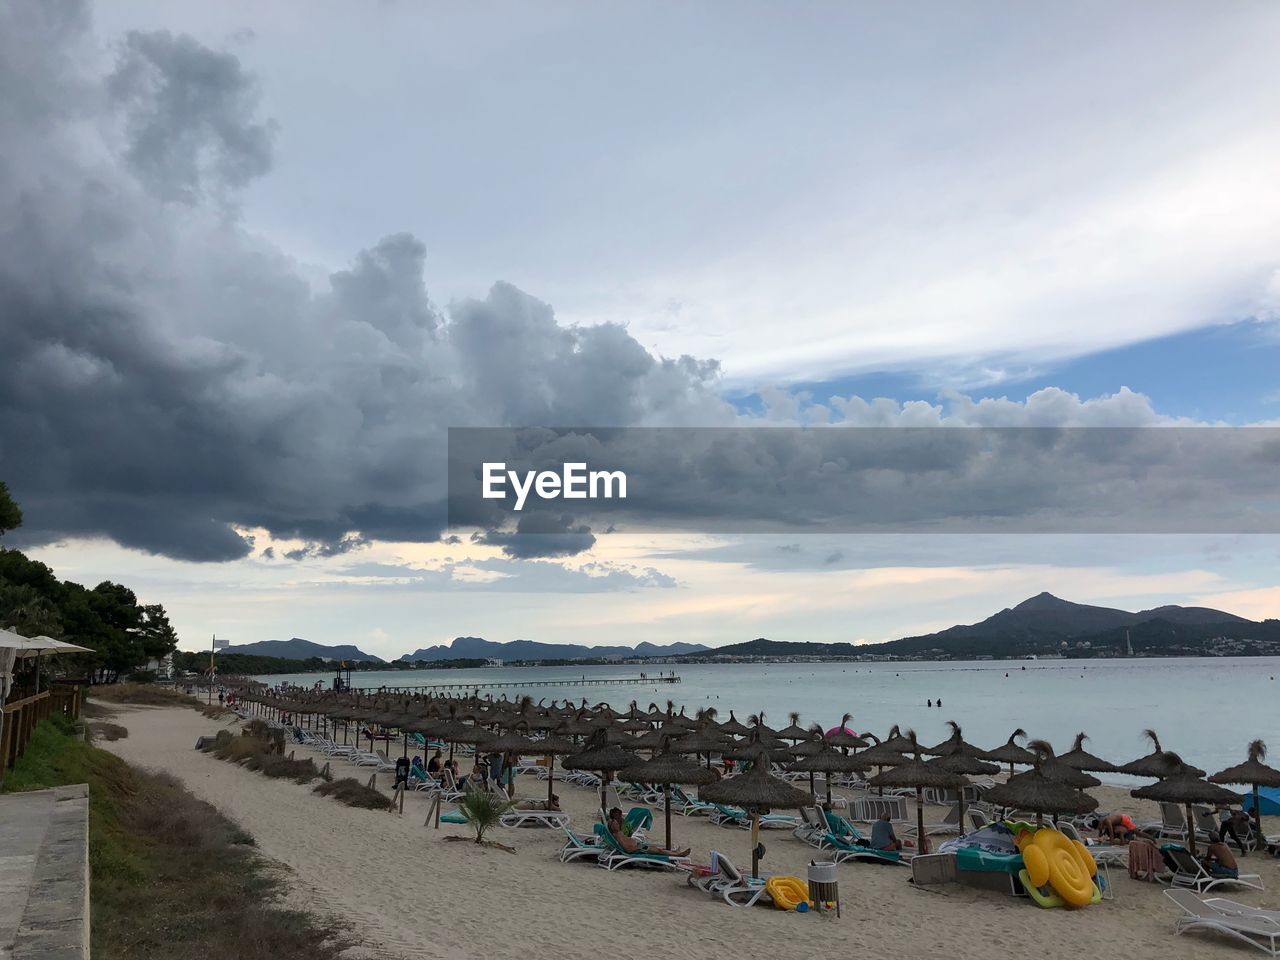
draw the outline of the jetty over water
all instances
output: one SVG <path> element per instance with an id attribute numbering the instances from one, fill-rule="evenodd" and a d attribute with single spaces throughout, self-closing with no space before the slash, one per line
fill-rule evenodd
<path id="1" fill-rule="evenodd" d="M 395 693 L 431 692 L 448 693 L 463 693 L 487 690 L 520 688 L 580 687 L 663 684 L 681 683 L 681 677 L 673 673 L 639 677 L 593 678 L 589 676 L 559 679 L 498 682 L 488 682 L 411 685 L 391 685 L 379 686 L 377 690 Z"/>

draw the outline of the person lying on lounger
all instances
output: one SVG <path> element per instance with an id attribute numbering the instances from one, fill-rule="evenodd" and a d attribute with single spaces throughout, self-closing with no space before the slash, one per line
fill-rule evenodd
<path id="1" fill-rule="evenodd" d="M 873 849 L 887 851 L 899 851 L 903 849 L 903 842 L 897 838 L 890 820 L 890 815 L 887 811 L 876 821 L 872 825 L 870 845 Z"/>
<path id="2" fill-rule="evenodd" d="M 1113 813 L 1098 819 L 1097 828 L 1100 837 L 1116 842 L 1127 842 L 1133 839 L 1137 832 L 1136 824 L 1127 814 L 1119 813 Z"/>
<path id="3" fill-rule="evenodd" d="M 1221 836 L 1215 833 L 1210 836 L 1210 842 L 1202 861 L 1207 871 L 1213 876 L 1219 878 L 1235 878 L 1239 877 L 1238 863 L 1227 845 L 1222 841 Z"/>
<path id="4" fill-rule="evenodd" d="M 561 812 L 560 799 L 557 795 L 553 794 L 549 801 L 537 799 L 527 799 L 518 801 L 515 805 L 514 809 L 521 810 L 544 810 L 552 812 Z"/>
<path id="5" fill-rule="evenodd" d="M 680 851 L 670 850 L 635 839 L 627 833 L 621 808 L 614 807 L 608 813 L 607 827 L 621 848 L 628 853 L 640 853 L 679 857 L 685 857 L 689 855 L 690 847 Z"/>

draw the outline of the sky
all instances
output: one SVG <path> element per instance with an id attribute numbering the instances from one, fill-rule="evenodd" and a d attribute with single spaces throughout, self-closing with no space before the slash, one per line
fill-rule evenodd
<path id="1" fill-rule="evenodd" d="M 15 0 L 0 15 L 0 232 L 0 472 L 27 511 L 25 528 L 5 538 L 76 581 L 122 581 L 169 610 L 186 647 L 296 636 L 391 656 L 463 635 L 586 643 L 884 640 L 978 619 L 1039 592 L 1134 609 L 1172 602 L 1214 604 L 1247 616 L 1280 616 L 1279 542 L 1269 535 L 976 537 L 606 532 L 551 527 L 538 539 L 445 529 L 444 431 L 453 426 L 1277 425 L 1280 416 L 1280 190 L 1274 176 L 1280 91 L 1270 76 L 1280 8 L 1263 3 L 1070 4 L 742 4 L 731 18 L 719 4 L 194 4 Z"/>

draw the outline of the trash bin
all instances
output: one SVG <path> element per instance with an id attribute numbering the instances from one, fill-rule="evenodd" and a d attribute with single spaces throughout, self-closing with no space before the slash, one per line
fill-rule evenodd
<path id="1" fill-rule="evenodd" d="M 807 879 L 812 909 L 819 914 L 828 909 L 827 904 L 835 904 L 836 917 L 840 917 L 840 908 L 837 867 L 834 862 L 811 862 L 808 869 Z"/>

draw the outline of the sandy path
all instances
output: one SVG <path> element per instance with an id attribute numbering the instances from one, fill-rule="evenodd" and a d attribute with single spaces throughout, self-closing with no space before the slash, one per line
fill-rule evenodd
<path id="1" fill-rule="evenodd" d="M 730 960 L 768 952 L 777 958 L 946 956 L 958 960 L 1022 957 L 1073 960 L 1086 956 L 1157 960 L 1172 958 L 1249 956 L 1250 951 L 1201 937 L 1174 937 L 1172 908 L 1155 885 L 1133 882 L 1121 871 L 1111 871 L 1117 899 L 1077 912 L 1038 909 L 1025 901 L 949 884 L 933 893 L 910 886 L 907 869 L 850 863 L 839 868 L 844 915 L 837 921 L 761 908 L 736 910 L 692 890 L 672 875 L 634 871 L 607 872 L 589 864 L 559 864 L 557 833 L 540 830 L 500 830 L 494 837 L 517 847 L 516 855 L 442 840 L 447 834 L 467 835 L 465 826 L 423 827 L 428 802 L 420 794 L 408 797 L 404 815 L 356 810 L 312 794 L 307 787 L 263 777 L 193 750 L 196 738 L 225 726 L 184 708 L 123 709 L 117 721 L 129 728 L 129 738 L 103 745 L 135 764 L 169 772 L 251 832 L 263 854 L 290 867 L 298 877 L 294 897 L 347 920 L 359 936 L 382 945 L 377 955 L 527 959 L 530 955 L 575 960 L 602 957 L 683 956 Z M 703 861 L 711 848 L 723 850 L 740 863 L 748 859 L 749 834 L 677 816 L 674 839 Z M 802 875 L 814 851 L 782 831 L 765 834 L 768 851 L 762 870 Z M 1252 904 L 1279 907 L 1280 861 L 1253 855 L 1241 865 L 1264 876 L 1268 893 L 1242 892 L 1237 898 Z M 563 784 L 557 790 L 577 829 L 589 832 L 594 806 L 593 792 Z M 1098 794 L 1104 805 L 1135 807 L 1122 793 Z M 369 771 L 339 761 L 337 774 L 367 778 Z M 545 796 L 545 784 L 530 780 L 520 790 L 523 795 Z M 653 836 L 662 836 L 659 813 Z"/>

